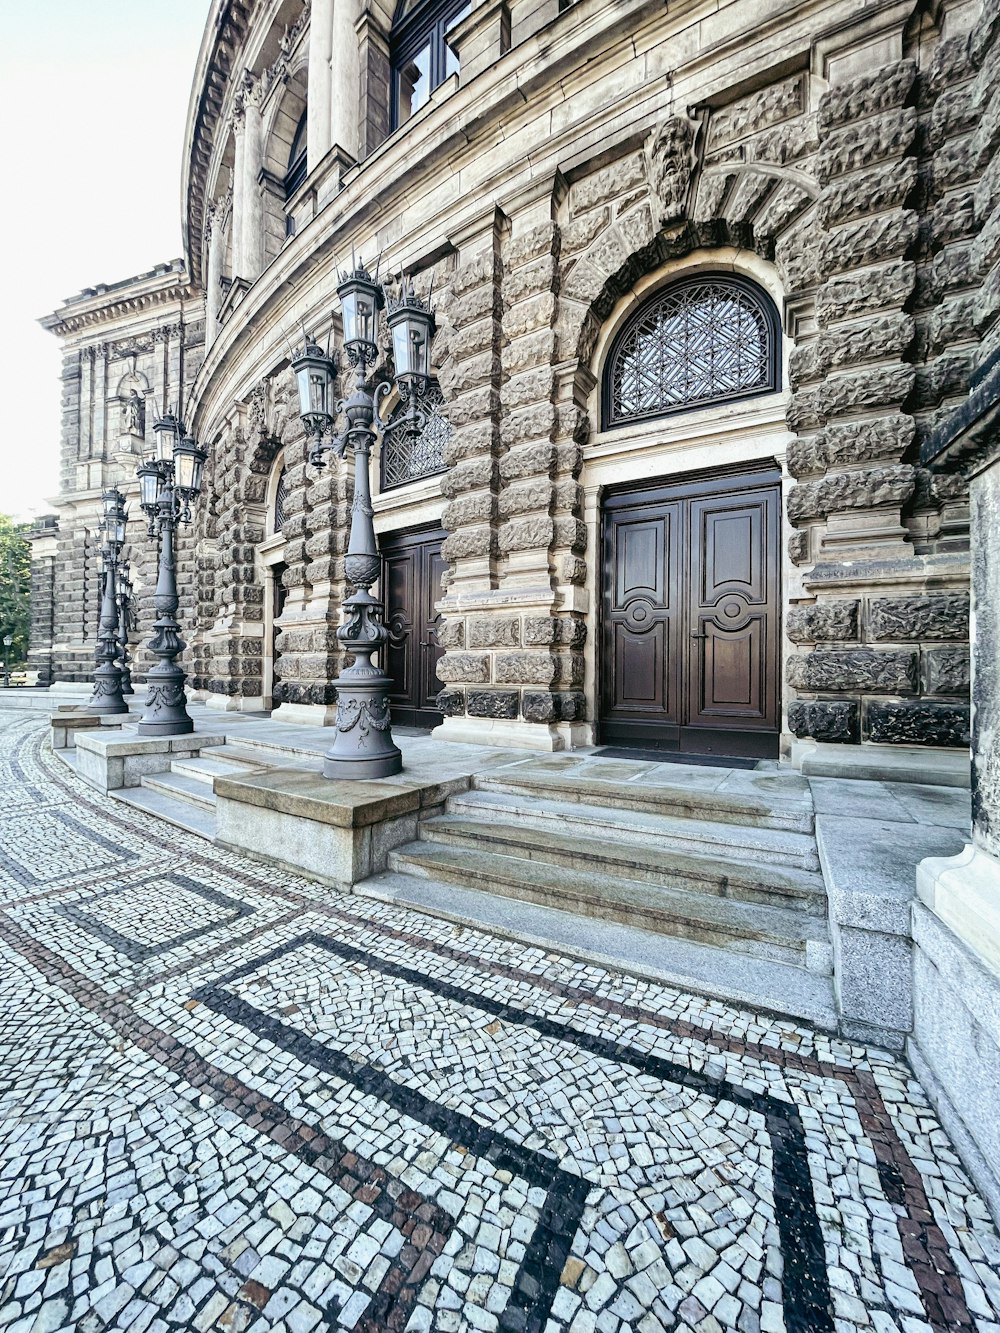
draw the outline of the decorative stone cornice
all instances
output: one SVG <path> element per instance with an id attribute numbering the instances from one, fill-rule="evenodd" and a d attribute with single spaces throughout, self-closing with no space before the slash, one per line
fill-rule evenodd
<path id="1" fill-rule="evenodd" d="M 38 320 L 43 328 L 62 339 L 106 324 L 117 323 L 139 314 L 167 306 L 174 306 L 201 301 L 201 293 L 191 282 L 182 259 L 173 261 L 115 284 L 103 284 L 87 289 L 67 301 L 55 312 Z"/>

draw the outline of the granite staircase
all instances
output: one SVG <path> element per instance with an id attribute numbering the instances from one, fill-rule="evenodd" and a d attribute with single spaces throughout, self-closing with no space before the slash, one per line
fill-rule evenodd
<path id="1" fill-rule="evenodd" d="M 214 779 L 218 776 L 230 777 L 261 772 L 267 764 L 254 749 L 233 744 L 212 747 L 199 757 L 173 760 L 168 770 L 143 777 L 139 786 L 116 789 L 112 795 L 135 808 L 157 816 L 178 827 L 211 841 L 215 838 L 216 826 Z"/>
<path id="2" fill-rule="evenodd" d="M 813 831 L 813 809 L 808 787 L 777 776 L 769 793 L 766 776 L 747 775 L 746 789 L 722 792 L 661 783 L 603 782 L 591 776 L 509 770 L 476 776 L 469 791 L 449 797 L 443 813 L 420 822 L 418 839 L 390 851 L 388 870 L 356 886 L 356 892 L 579 955 L 746 1005 L 783 1013 L 832 1029 L 835 1018 L 826 892 Z"/>

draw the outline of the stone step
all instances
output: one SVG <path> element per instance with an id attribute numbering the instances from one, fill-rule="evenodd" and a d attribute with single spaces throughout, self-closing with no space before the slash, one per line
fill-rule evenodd
<path id="1" fill-rule="evenodd" d="M 175 800 L 186 801 L 210 810 L 215 804 L 215 796 L 211 787 L 201 780 L 183 773 L 171 770 L 143 776 L 140 781 L 141 787 L 162 793 Z"/>
<path id="2" fill-rule="evenodd" d="M 242 773 L 262 772 L 263 766 L 259 763 L 249 763 L 229 755 L 220 757 L 214 747 L 209 758 L 206 754 L 196 758 L 173 760 L 171 764 L 171 772 L 191 778 L 211 788 L 216 776 L 233 777 L 238 776 Z"/>
<path id="3" fill-rule="evenodd" d="M 802 912 L 725 899 L 712 895 L 612 878 L 602 872 L 585 872 L 497 853 L 416 840 L 389 852 L 388 864 L 391 870 L 453 883 L 535 903 L 743 953 L 825 972 L 831 969 L 831 948 L 826 923 Z"/>
<path id="4" fill-rule="evenodd" d="M 819 859 L 813 834 L 777 828 L 742 825 L 729 822 L 654 813 L 538 797 L 529 800 L 515 792 L 475 790 L 450 797 L 448 811 L 480 822 L 496 822 L 502 825 L 575 832 L 626 846 L 635 844 L 687 852 L 723 855 L 729 860 L 819 870 Z"/>
<path id="5" fill-rule="evenodd" d="M 737 860 L 724 852 L 712 854 L 667 849 L 658 840 L 624 843 L 603 836 L 585 836 L 572 829 L 537 826 L 532 819 L 514 818 L 507 822 L 467 819 L 465 804 L 454 802 L 463 812 L 430 818 L 417 826 L 420 840 L 499 853 L 659 887 L 694 891 L 734 900 L 788 908 L 825 918 L 828 907 L 823 874 L 791 866 L 776 866 Z"/>
<path id="6" fill-rule="evenodd" d="M 125 803 L 134 808 L 155 816 L 203 839 L 213 841 L 216 834 L 216 814 L 214 805 L 201 805 L 186 799 L 178 799 L 164 790 L 144 786 L 120 788 L 107 793 L 112 797 Z"/>
<path id="7" fill-rule="evenodd" d="M 548 951 L 555 952 L 759 1012 L 772 1013 L 833 1031 L 837 1022 L 832 980 L 827 976 L 773 960 L 759 960 L 750 956 L 605 920 L 596 928 L 592 918 L 436 879 L 389 871 L 355 885 L 353 892 L 373 900 L 392 903 L 467 927 L 474 927 Z"/>
<path id="8" fill-rule="evenodd" d="M 473 786 L 480 791 L 515 793 L 533 800 L 538 798 L 610 808 L 619 811 L 639 811 L 651 814 L 764 828 L 781 829 L 810 834 L 814 827 L 811 797 L 789 798 L 769 794 L 765 786 L 759 794 L 686 788 L 681 786 L 632 782 L 615 782 L 558 774 L 533 774 L 502 771 L 476 776 Z"/>

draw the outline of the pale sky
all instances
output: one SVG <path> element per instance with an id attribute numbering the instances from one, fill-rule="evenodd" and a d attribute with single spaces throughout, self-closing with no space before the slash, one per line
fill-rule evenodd
<path id="1" fill-rule="evenodd" d="M 181 153 L 188 98 L 210 0 L 0 0 L 0 138 L 4 187 L 0 193 L 0 310 L 0 511 L 26 518 L 49 510 L 46 500 L 57 493 L 60 395 L 58 341 L 36 322 L 82 288 L 125 278 L 182 255 L 180 220 Z"/>

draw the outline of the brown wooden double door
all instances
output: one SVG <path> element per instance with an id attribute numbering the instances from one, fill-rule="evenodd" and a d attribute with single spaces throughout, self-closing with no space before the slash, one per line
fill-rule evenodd
<path id="1" fill-rule="evenodd" d="M 380 540 L 383 557 L 383 597 L 389 640 L 386 648 L 385 667 L 394 684 L 390 697 L 392 722 L 396 725 L 429 728 L 441 723 L 441 715 L 436 704 L 436 696 L 443 687 L 436 674 L 437 663 L 444 651 L 437 642 L 440 619 L 434 605 L 442 597 L 441 579 L 446 566 L 440 552 L 445 534 L 440 528 L 395 534 Z"/>
<path id="2" fill-rule="evenodd" d="M 605 743 L 704 754 L 776 757 L 779 735 L 780 473 L 773 469 L 707 474 L 673 484 L 664 483 L 610 493 L 604 501 L 600 740 Z"/>

